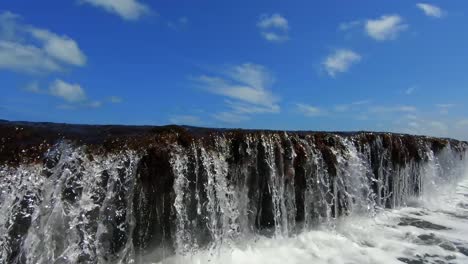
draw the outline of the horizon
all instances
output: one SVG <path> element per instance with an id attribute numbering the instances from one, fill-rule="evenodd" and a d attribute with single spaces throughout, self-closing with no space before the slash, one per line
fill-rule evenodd
<path id="1" fill-rule="evenodd" d="M 275 132 L 296 133 L 314 133 L 337 134 L 335 135 L 344 134 L 380 134 L 403 135 L 418 137 L 433 138 L 445 140 L 453 140 L 468 143 L 468 140 L 459 139 L 448 137 L 442 137 L 419 134 L 413 134 L 401 132 L 382 131 L 374 130 L 373 131 L 367 130 L 335 130 L 337 131 L 329 130 L 287 130 L 254 128 L 254 129 L 235 127 L 230 128 L 222 127 L 211 127 L 195 126 L 179 124 L 152 125 L 138 124 L 133 125 L 119 124 L 99 124 L 77 123 L 67 123 L 32 121 L 27 121 L 15 120 L 15 121 L 0 119 L 0 124 L 5 123 L 8 125 L 22 125 L 34 127 L 34 125 L 39 124 L 61 125 L 68 126 L 83 126 L 106 127 L 125 127 L 130 129 L 133 128 L 163 128 L 178 127 L 190 130 L 190 129 L 211 130 L 215 131 L 220 130 L 221 132 L 228 131 L 257 132 L 270 132 L 277 133 Z"/>
<path id="2" fill-rule="evenodd" d="M 468 97 L 466 66 L 468 61 L 468 36 L 463 33 L 468 22 L 468 3 L 436 1 L 396 1 L 381 3 L 366 1 L 351 4 L 335 0 L 322 3 L 269 1 L 203 2 L 161 2 L 142 0 L 124 0 L 119 2 L 107 0 L 37 1 L 21 0 L 3 3 L 0 9 L 0 86 L 4 87 L 0 99 L 0 120 L 99 125 L 128 125 L 151 126 L 182 125 L 195 127 L 258 130 L 341 132 L 384 132 L 421 135 L 468 140 L 468 108 L 465 102 Z"/>

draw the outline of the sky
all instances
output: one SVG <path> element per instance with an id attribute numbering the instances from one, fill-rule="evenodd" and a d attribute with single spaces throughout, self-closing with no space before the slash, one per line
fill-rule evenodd
<path id="1" fill-rule="evenodd" d="M 294 1 L 260 0 L 256 1 L 184 0 L 169 1 L 157 0 L 4 0 L 0 5 L 0 119 L 95 124 L 156 125 L 175 124 L 210 127 L 299 130 L 354 131 L 386 131 L 456 138 L 468 140 L 468 23 L 468 2 L 460 0 L 423 2 L 403 0 L 381 1 L 370 0 L 342 1 Z"/>

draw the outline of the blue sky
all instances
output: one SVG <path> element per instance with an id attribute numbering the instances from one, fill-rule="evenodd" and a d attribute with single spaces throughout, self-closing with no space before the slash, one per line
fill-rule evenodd
<path id="1" fill-rule="evenodd" d="M 468 108 L 465 103 L 468 97 L 468 3 L 464 1 L 439 1 L 423 2 L 403 0 L 389 1 L 198 1 L 96 0 L 43 1 L 9 0 L 0 4 L 0 119 L 101 124 L 130 124 L 163 125 L 171 123 L 213 127 L 230 127 L 293 130 L 371 130 L 401 132 L 468 139 Z"/>

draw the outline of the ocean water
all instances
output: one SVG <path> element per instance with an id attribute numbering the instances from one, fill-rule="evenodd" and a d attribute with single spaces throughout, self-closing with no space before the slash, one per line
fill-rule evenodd
<path id="1" fill-rule="evenodd" d="M 290 264 L 310 263 L 345 264 L 374 264 L 409 263 L 413 264 L 426 263 L 453 263 L 464 264 L 468 263 L 468 176 L 456 185 L 450 184 L 441 188 L 436 192 L 426 193 L 423 197 L 410 201 L 406 207 L 378 212 L 375 217 L 349 216 L 335 221 L 331 221 L 316 228 L 288 237 L 277 237 L 273 238 L 257 237 L 248 238 L 210 250 L 204 250 L 184 256 L 172 256 L 158 263 L 228 263 L 235 264 L 241 263 Z M 148 259 L 148 263 L 157 263 L 152 262 Z"/>

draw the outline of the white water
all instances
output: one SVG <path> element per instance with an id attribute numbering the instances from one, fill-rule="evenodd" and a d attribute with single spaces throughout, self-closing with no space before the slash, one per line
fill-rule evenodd
<path id="1" fill-rule="evenodd" d="M 468 263 L 468 257 L 461 252 L 468 254 L 468 176 L 459 185 L 455 187 L 454 191 L 441 194 L 436 198 L 432 192 L 421 199 L 413 201 L 414 207 L 381 211 L 375 218 L 363 217 L 348 217 L 335 222 L 334 228 L 324 226 L 290 237 L 270 238 L 258 237 L 241 241 L 236 244 L 221 248 L 216 251 L 202 251 L 190 256 L 176 256 L 159 263 L 247 263 L 283 264 L 316 263 L 339 264 L 343 263 L 352 264 L 402 263 L 403 258 L 416 260 L 423 258 L 426 262 L 418 263 L 455 263 L 464 264 Z M 404 217 L 418 219 L 449 228 L 448 230 L 435 230 L 431 228 L 420 228 L 413 226 L 404 226 L 398 225 Z"/>
<path id="2" fill-rule="evenodd" d="M 333 199 L 337 198 L 337 190 L 344 193 L 349 205 L 349 216 L 336 218 L 331 217 L 329 212 L 337 209 L 326 203 L 326 216 L 318 226 L 305 223 L 301 232 L 292 233 L 301 225 L 291 228 L 287 215 L 291 210 L 286 204 L 284 192 L 286 185 L 279 182 L 284 176 L 274 163 L 274 156 L 267 156 L 272 175 L 277 176 L 272 188 L 276 224 L 273 238 L 255 234 L 231 236 L 228 243 L 222 240 L 226 235 L 217 236 L 211 246 L 203 250 L 198 249 L 173 256 L 158 262 L 152 262 L 150 257 L 145 263 L 224 263 L 266 263 L 290 264 L 309 263 L 346 264 L 381 263 L 468 263 L 468 178 L 466 161 L 460 162 L 459 157 L 447 147 L 436 156 L 428 149 L 428 161 L 421 164 L 409 162 L 406 166 L 398 168 L 394 176 L 394 193 L 391 203 L 396 209 L 383 209 L 374 202 L 376 198 L 370 187 L 367 176 L 371 170 L 365 152 L 358 152 L 350 141 L 343 140 L 347 153 L 336 153 L 338 160 L 338 172 L 335 182 L 327 183 L 319 177 L 317 184 L 321 182 L 330 190 L 330 184 L 334 185 Z M 415 185 L 410 180 L 415 173 L 421 175 L 417 184 L 421 186 L 422 194 L 418 199 L 409 186 Z M 314 190 L 310 189 L 310 198 L 306 191 L 306 199 L 313 203 Z M 208 162 L 215 165 L 217 161 L 222 160 L 222 155 Z M 224 203 L 219 208 L 232 209 L 232 205 Z M 227 186 L 214 184 L 221 191 L 226 190 Z M 376 199 L 384 203 L 390 195 Z M 180 228 L 183 232 L 195 233 L 194 229 L 190 230 Z M 385 179 L 387 172 L 382 172 L 380 179 Z M 265 147 L 271 147 L 273 143 L 267 142 Z M 388 184 L 383 182 L 381 189 Z M 274 153 L 272 148 L 268 153 Z M 318 196 L 324 197 L 325 193 Z"/>

